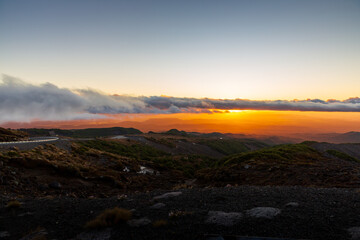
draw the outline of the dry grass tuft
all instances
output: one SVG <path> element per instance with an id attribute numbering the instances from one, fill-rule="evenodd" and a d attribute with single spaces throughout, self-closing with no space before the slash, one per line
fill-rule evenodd
<path id="1" fill-rule="evenodd" d="M 96 217 L 96 218 L 86 223 L 85 228 L 99 228 L 110 227 L 118 224 L 123 223 L 131 219 L 132 215 L 132 212 L 126 209 L 116 207 L 112 209 L 107 209 Z"/>
<path id="2" fill-rule="evenodd" d="M 179 184 L 175 185 L 172 189 L 174 190 L 187 189 L 191 189 L 194 187 L 190 185 L 183 183 L 185 184 Z"/>
<path id="3" fill-rule="evenodd" d="M 22 204 L 18 201 L 17 200 L 13 200 L 9 202 L 8 202 L 6 206 L 7 209 L 13 209 L 20 208 Z"/>
<path id="4" fill-rule="evenodd" d="M 193 214 L 193 212 L 185 211 L 176 210 L 174 211 L 170 211 L 168 215 L 169 215 L 170 218 L 176 218 L 181 217 L 188 216 Z"/>
<path id="5" fill-rule="evenodd" d="M 41 227 L 38 227 L 34 230 L 30 231 L 27 235 L 22 238 L 22 239 L 35 240 L 45 240 L 47 239 L 46 235 L 48 234 L 45 229 Z"/>
<path id="6" fill-rule="evenodd" d="M 153 227 L 157 228 L 164 227 L 168 225 L 168 221 L 164 220 L 158 220 L 156 221 L 155 221 L 152 223 Z"/>

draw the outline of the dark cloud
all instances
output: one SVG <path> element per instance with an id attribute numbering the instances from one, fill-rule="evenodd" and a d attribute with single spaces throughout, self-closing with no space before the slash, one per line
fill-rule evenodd
<path id="1" fill-rule="evenodd" d="M 217 109 L 226 110 L 268 110 L 299 111 L 327 111 L 350 112 L 360 112 L 360 98 L 356 97 L 342 101 L 334 99 L 324 100 L 318 99 L 296 100 L 266 100 L 258 101 L 243 99 L 213 99 L 205 98 L 201 99 L 193 98 L 184 98 L 153 96 L 147 97 L 143 96 L 137 97 L 122 95 L 108 95 L 92 89 L 85 89 L 71 90 L 64 88 L 60 88 L 50 83 L 46 83 L 41 85 L 33 85 L 12 77 L 4 75 L 2 84 L 0 82 L 0 122 L 15 121 L 31 121 L 35 119 L 46 120 L 60 120 L 83 119 L 102 118 L 105 116 L 100 114 L 137 113 L 208 113 L 217 112 Z"/>

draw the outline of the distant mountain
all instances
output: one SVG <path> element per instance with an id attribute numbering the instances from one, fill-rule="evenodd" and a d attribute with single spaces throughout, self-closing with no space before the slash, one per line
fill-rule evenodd
<path id="1" fill-rule="evenodd" d="M 28 134 L 24 132 L 20 131 L 13 130 L 9 129 L 1 128 L 0 126 L 0 142 L 6 142 L 15 141 L 24 140 L 28 138 Z"/>
<path id="2" fill-rule="evenodd" d="M 263 142 L 269 145 L 289 144 L 298 143 L 305 141 L 303 140 L 305 139 L 288 137 L 281 136 L 277 136 L 259 135 L 251 134 L 247 135 L 243 134 L 232 134 L 230 133 L 225 135 L 233 138 L 246 139 L 255 139 L 259 141 Z"/>
<path id="3" fill-rule="evenodd" d="M 352 131 L 351 132 L 343 133 L 334 133 L 314 134 L 303 134 L 300 136 L 304 139 L 316 141 L 334 143 L 360 143 L 360 132 Z"/>
<path id="4" fill-rule="evenodd" d="M 227 134 L 225 134 L 217 132 L 208 133 L 192 132 L 188 132 L 181 130 L 175 129 L 171 129 L 168 131 L 162 133 L 165 134 L 171 135 L 184 136 L 193 136 L 200 137 L 217 138 L 226 138 L 227 136 Z M 150 132 L 153 133 L 155 132 Z"/>
<path id="5" fill-rule="evenodd" d="M 360 161 L 360 144 L 350 143 L 344 143 L 338 144 L 323 142 L 305 142 L 307 145 L 317 150 L 322 153 L 327 157 L 344 158 L 349 159 L 355 161 Z"/>
<path id="6" fill-rule="evenodd" d="M 168 131 L 163 133 L 166 134 L 172 135 L 183 136 L 187 136 L 188 134 L 188 133 L 184 131 L 180 131 L 177 129 L 171 129 Z"/>
<path id="7" fill-rule="evenodd" d="M 39 129 L 35 128 L 27 129 L 19 129 L 22 131 L 26 132 L 31 136 L 46 136 L 57 135 L 78 138 L 87 138 L 102 137 L 118 135 L 131 134 L 139 134 L 143 133 L 140 130 L 133 128 L 113 127 L 111 128 L 99 128 L 77 129 L 70 130 L 56 129 Z"/>
<path id="8" fill-rule="evenodd" d="M 351 132 L 346 133 L 342 134 L 339 134 L 331 138 L 330 137 L 330 142 L 339 143 L 360 143 L 360 132 L 357 132 L 353 131 Z"/>

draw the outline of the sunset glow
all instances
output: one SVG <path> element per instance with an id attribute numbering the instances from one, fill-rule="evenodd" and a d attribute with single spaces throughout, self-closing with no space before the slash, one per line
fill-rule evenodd
<path id="1" fill-rule="evenodd" d="M 210 132 L 235 133 L 266 135 L 274 135 L 291 136 L 298 133 L 323 133 L 336 132 L 340 133 L 350 131 L 360 130 L 359 124 L 360 120 L 360 113 L 335 113 L 301 112 L 289 111 L 285 112 L 279 111 L 236 111 L 234 112 L 205 114 L 187 114 L 183 113 L 168 115 L 170 114 L 122 114 L 107 116 L 108 118 L 93 120 L 51 121 L 37 121 L 29 123 L 8 123 L 4 125 L 5 127 L 20 128 L 26 127 L 49 128 L 59 128 L 70 129 L 123 126 L 124 127 L 133 127 L 145 132 L 152 131 L 166 131 L 170 129 L 175 128 L 187 131 Z"/>

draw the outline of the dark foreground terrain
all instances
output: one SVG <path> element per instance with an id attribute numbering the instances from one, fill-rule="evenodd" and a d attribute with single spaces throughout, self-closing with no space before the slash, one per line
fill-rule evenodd
<path id="1" fill-rule="evenodd" d="M 255 139 L 235 138 L 216 133 L 210 134 L 188 133 L 174 129 L 164 133 L 139 133 L 133 129 L 116 128 L 99 137 L 99 130 L 91 130 L 63 132 L 49 131 L 50 135 L 59 135 L 58 140 L 50 143 L 20 144 L 10 145 L 10 141 L 20 141 L 26 134 L 19 131 L 5 130 L 5 147 L 0 149 L 0 240 L 19 239 L 26 240 L 63 239 L 85 240 L 130 239 L 152 239 L 239 240 L 246 239 L 234 236 L 252 236 L 288 239 L 360 239 L 360 144 L 336 144 L 320 142 L 308 142 L 276 145 L 265 143 Z M 30 136 L 42 134 L 44 130 L 29 131 Z"/>
<path id="2" fill-rule="evenodd" d="M 355 189 L 329 189 L 298 187 L 261 187 L 243 186 L 235 187 L 192 189 L 181 189 L 166 195 L 161 195 L 170 192 L 158 191 L 118 196 L 102 199 L 85 199 L 63 198 L 28 200 L 22 198 L 20 207 L 8 209 L 2 202 L 0 209 L 0 239 L 19 239 L 30 234 L 32 237 L 22 239 L 192 239 L 210 239 L 207 234 L 250 236 L 269 237 L 292 239 L 352 239 L 359 239 L 355 236 L 360 232 L 360 193 Z M 85 229 L 84 225 L 106 209 L 110 209 L 115 207 L 124 208 L 132 211 L 132 216 L 127 222 L 121 221 L 116 224 L 93 229 Z"/>

